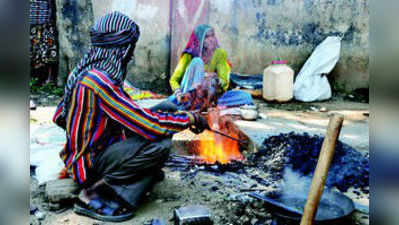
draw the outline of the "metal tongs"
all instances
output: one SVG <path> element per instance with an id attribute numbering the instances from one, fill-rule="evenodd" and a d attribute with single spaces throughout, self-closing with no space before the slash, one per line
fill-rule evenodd
<path id="1" fill-rule="evenodd" d="M 211 129 L 209 129 L 210 131 L 220 135 L 228 138 L 238 142 L 238 143 L 242 144 L 246 144 L 249 142 L 242 140 L 238 139 L 228 135 L 219 131 Z"/>
<path id="2" fill-rule="evenodd" d="M 244 145 L 248 144 L 248 142 L 244 140 L 241 140 L 237 138 L 235 138 L 231 136 L 217 130 L 212 129 L 212 128 L 208 127 L 207 129 L 210 130 L 210 131 L 220 135 L 228 138 L 232 140 L 236 141 L 241 144 L 245 144 Z M 206 115 L 209 113 L 207 112 L 201 112 L 202 115 Z"/>

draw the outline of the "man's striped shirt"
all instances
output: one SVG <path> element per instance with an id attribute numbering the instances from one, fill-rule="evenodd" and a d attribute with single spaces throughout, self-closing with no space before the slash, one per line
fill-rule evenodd
<path id="1" fill-rule="evenodd" d="M 73 91 L 71 102 L 64 129 L 66 130 L 67 141 L 60 155 L 74 180 L 81 184 L 87 179 L 87 172 L 93 166 L 95 153 L 105 149 L 112 144 L 126 139 L 124 130 L 127 129 L 150 140 L 154 140 L 171 135 L 187 128 L 189 124 L 190 119 L 187 113 L 176 113 L 154 112 L 148 109 L 142 108 L 132 101 L 128 95 L 123 90 L 121 86 L 115 84 L 104 72 L 94 69 L 92 69 L 85 74 L 82 80 L 77 83 Z M 61 126 L 60 115 L 63 105 L 63 100 L 58 106 L 55 114 L 53 118 L 54 122 Z"/>

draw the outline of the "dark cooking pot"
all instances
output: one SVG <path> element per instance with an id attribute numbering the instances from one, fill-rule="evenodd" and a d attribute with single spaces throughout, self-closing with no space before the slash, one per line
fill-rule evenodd
<path id="1" fill-rule="evenodd" d="M 287 219 L 296 221 L 300 221 L 302 216 L 304 207 L 306 202 L 306 195 L 297 194 L 293 189 L 292 194 L 286 194 L 271 198 L 254 192 L 249 194 L 250 196 L 261 200 L 265 202 L 270 207 L 273 214 L 280 217 Z M 315 219 L 316 222 L 331 222 L 345 217 L 351 214 L 354 210 L 354 204 L 352 200 L 346 196 L 339 192 L 327 190 L 325 190 L 319 205 Z"/>

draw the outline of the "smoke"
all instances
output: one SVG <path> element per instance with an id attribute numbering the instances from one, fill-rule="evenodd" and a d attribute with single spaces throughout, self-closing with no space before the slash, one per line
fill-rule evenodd
<path id="1" fill-rule="evenodd" d="M 284 170 L 283 181 L 280 186 L 281 190 L 281 194 L 283 198 L 290 197 L 297 197 L 305 199 L 307 199 L 307 198 L 312 181 L 312 177 L 308 176 L 301 175 L 300 173 L 296 172 L 291 168 L 287 166 Z M 332 201 L 334 198 L 333 194 L 331 190 L 325 186 L 321 200 L 327 200 Z"/>
<path id="2" fill-rule="evenodd" d="M 311 182 L 311 178 L 307 176 L 304 176 L 299 173 L 294 171 L 293 169 L 289 167 L 285 167 L 283 175 L 283 181 L 281 184 L 282 193 L 285 195 L 289 194 L 290 195 L 298 195 L 302 196 L 307 193 L 308 193 L 310 188 Z"/>

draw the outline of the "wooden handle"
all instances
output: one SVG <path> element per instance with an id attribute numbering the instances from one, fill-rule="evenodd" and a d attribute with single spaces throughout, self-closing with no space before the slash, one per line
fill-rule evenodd
<path id="1" fill-rule="evenodd" d="M 342 125 L 344 119 L 343 115 L 337 114 L 333 114 L 329 122 L 327 132 L 324 139 L 316 168 L 314 174 L 311 186 L 306 203 L 300 225 L 312 225 L 324 188 L 325 183 L 328 173 L 329 168 L 334 155 L 336 143 L 338 136 L 339 136 Z"/>

